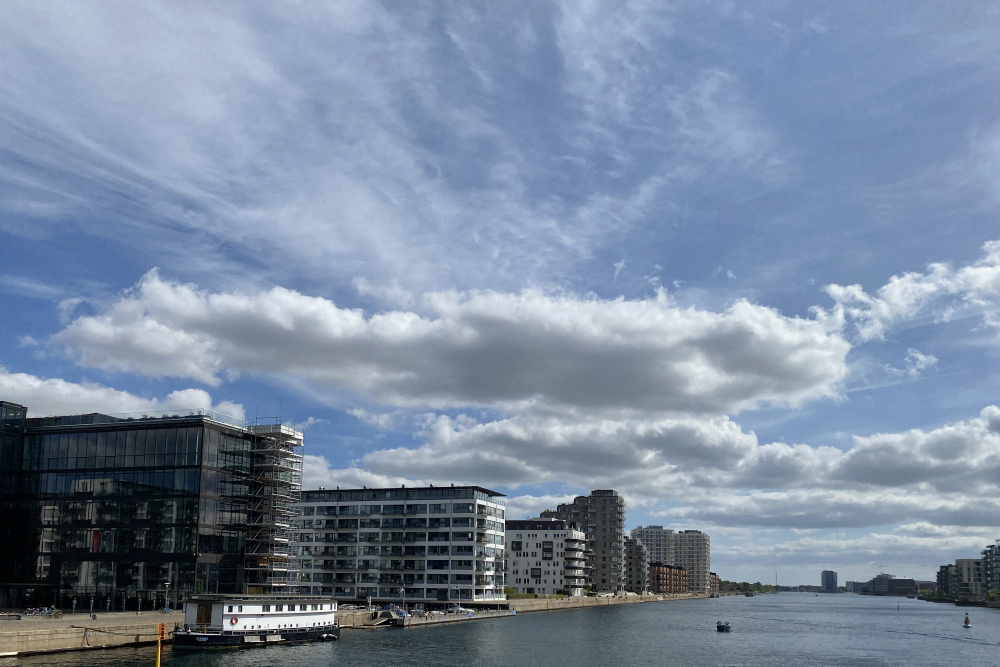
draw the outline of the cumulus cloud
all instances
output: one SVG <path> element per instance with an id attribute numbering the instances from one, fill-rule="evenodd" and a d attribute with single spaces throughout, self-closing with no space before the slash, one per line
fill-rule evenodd
<path id="1" fill-rule="evenodd" d="M 731 413 L 769 403 L 792 405 L 837 394 L 850 344 L 822 321 L 783 316 L 775 310 L 740 300 L 721 313 L 676 306 L 665 291 L 643 300 L 604 300 L 526 290 L 518 294 L 487 292 L 425 294 L 426 317 L 410 311 L 391 311 L 366 317 L 360 310 L 342 309 L 330 301 L 278 287 L 257 294 L 209 293 L 190 285 L 167 281 L 152 270 L 132 289 L 94 315 L 80 316 L 54 337 L 82 366 L 150 375 L 184 377 L 218 386 L 220 373 L 253 372 L 279 373 L 349 390 L 383 403 L 399 406 L 445 408 L 477 406 L 519 410 L 531 406 L 569 410 L 580 409 L 625 415 L 673 412 Z"/>
<path id="2" fill-rule="evenodd" d="M 971 314 L 982 315 L 986 324 L 992 327 L 1000 326 L 1000 241 L 991 241 L 983 244 L 983 255 L 973 263 L 957 268 L 945 263 L 931 263 L 925 272 L 909 272 L 891 277 L 888 283 L 869 295 L 861 285 L 828 285 L 825 289 L 835 302 L 835 316 L 843 316 L 854 324 L 858 338 L 863 341 L 882 339 L 893 326 L 916 319 L 940 322 Z"/>
<path id="3" fill-rule="evenodd" d="M 403 477 L 395 477 L 377 474 L 354 466 L 346 468 L 332 468 L 329 462 L 325 457 L 306 454 L 303 461 L 303 488 L 310 489 L 324 488 L 333 489 L 342 486 L 346 488 L 359 488 L 366 486 L 373 488 L 397 487 L 408 483 L 412 485 L 420 485 L 424 483 L 420 480 L 413 480 Z"/>
<path id="4" fill-rule="evenodd" d="M 516 488 L 525 484 L 559 483 L 578 488 L 614 487 L 636 505 L 653 499 L 670 500 L 671 508 L 658 511 L 667 519 L 696 524 L 804 529 L 851 528 L 920 521 L 944 525 L 997 526 L 1000 494 L 1000 408 L 989 406 L 976 418 L 932 429 L 857 437 L 849 449 L 780 443 L 759 443 L 756 436 L 724 417 L 689 416 L 654 420 L 563 420 L 561 415 L 524 414 L 508 419 L 483 423 L 440 416 L 428 425 L 420 447 L 379 450 L 366 454 L 358 464 L 365 470 L 391 479 L 420 478 L 439 483 L 454 481 Z"/>
<path id="5" fill-rule="evenodd" d="M 95 383 L 75 383 L 56 378 L 43 378 L 23 373 L 12 373 L 0 365 L 0 399 L 22 404 L 28 407 L 29 416 L 80 414 L 95 412 L 110 413 L 129 413 L 151 411 L 189 409 L 207 409 L 242 419 L 245 415 L 243 406 L 229 401 L 214 403 L 209 393 L 201 389 L 187 389 L 173 391 L 163 398 L 148 399 Z"/>

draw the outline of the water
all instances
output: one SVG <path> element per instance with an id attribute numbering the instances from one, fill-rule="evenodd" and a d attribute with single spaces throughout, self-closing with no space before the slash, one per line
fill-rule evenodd
<path id="1" fill-rule="evenodd" d="M 164 651 L 164 667 L 380 667 L 400 665 L 426 667 L 465 665 L 477 667 L 543 666 L 592 667 L 644 665 L 698 667 L 779 667 L 917 665 L 997 665 L 1000 661 L 1000 610 L 964 608 L 905 599 L 793 593 L 774 595 L 624 605 L 519 615 L 514 617 L 408 630 L 342 631 L 342 641 L 203 652 Z M 145 648 L 0 659 L 0 667 L 151 667 L 156 649 Z M 716 620 L 729 620 L 733 631 L 725 634 L 715 631 Z M 967 630 L 961 627 L 967 610 L 974 626 Z"/>

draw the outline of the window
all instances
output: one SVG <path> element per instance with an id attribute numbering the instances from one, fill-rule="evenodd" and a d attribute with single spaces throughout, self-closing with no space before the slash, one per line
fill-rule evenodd
<path id="1" fill-rule="evenodd" d="M 233 606 L 231 605 L 229 606 L 228 607 L 228 613 L 232 613 L 233 611 Z"/>
<path id="2" fill-rule="evenodd" d="M 242 613 L 243 609 L 242 610 L 242 606 L 238 606 L 238 612 Z"/>
<path id="3" fill-rule="evenodd" d="M 541 577 L 541 569 L 539 568 L 531 568 L 530 572 L 530 576 L 533 577 Z"/>
<path id="4" fill-rule="evenodd" d="M 275 606 L 275 611 L 278 612 L 282 612 L 283 610 L 284 605 L 283 605 L 280 604 Z"/>
<path id="5" fill-rule="evenodd" d="M 262 613 L 266 613 L 271 611 L 271 605 L 262 605 Z"/>

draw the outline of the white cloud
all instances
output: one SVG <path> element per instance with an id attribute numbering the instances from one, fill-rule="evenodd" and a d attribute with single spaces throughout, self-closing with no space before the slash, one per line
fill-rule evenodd
<path id="1" fill-rule="evenodd" d="M 560 496 L 547 495 L 541 496 L 524 495 L 511 497 L 506 499 L 505 515 L 507 519 L 537 518 L 544 509 L 555 509 L 559 504 L 572 502 L 574 496 L 570 495 Z"/>
<path id="2" fill-rule="evenodd" d="M 626 261 L 624 257 L 621 260 L 613 265 L 615 269 L 614 274 L 614 280 L 617 281 L 618 276 L 621 271 L 626 267 Z"/>
<path id="3" fill-rule="evenodd" d="M 664 290 L 653 299 L 611 301 L 526 290 L 519 294 L 446 292 L 424 295 L 431 318 L 404 310 L 365 316 L 361 311 L 338 308 L 333 302 L 281 288 L 255 294 L 209 293 L 188 285 L 165 281 L 153 270 L 140 283 L 94 315 L 80 316 L 54 337 L 83 366 L 148 375 L 186 377 L 218 386 L 220 373 L 270 372 L 352 391 L 379 402 L 400 406 L 442 408 L 477 406 L 524 410 L 527 406 L 620 414 L 660 414 L 673 411 L 730 413 L 768 403 L 792 405 L 836 395 L 846 371 L 847 342 L 821 321 L 785 317 L 771 309 L 740 300 L 721 313 L 676 306 Z"/>
<path id="4" fill-rule="evenodd" d="M 420 480 L 414 481 L 401 477 L 393 477 L 375 474 L 369 471 L 353 467 L 342 469 L 331 468 L 329 462 L 325 457 L 305 454 L 303 464 L 303 489 L 316 489 L 321 487 L 329 489 L 334 489 L 342 486 L 346 488 L 360 488 L 364 486 L 371 488 L 397 487 L 408 483 L 412 485 L 423 485 Z"/>
<path id="5" fill-rule="evenodd" d="M 995 327 L 1000 325 L 1000 241 L 990 241 L 983 245 L 983 255 L 977 261 L 956 269 L 945 263 L 932 263 L 924 273 L 910 272 L 894 276 L 873 295 L 867 294 L 861 285 L 841 286 L 833 283 L 824 288 L 836 303 L 834 317 L 845 317 L 854 323 L 859 338 L 864 341 L 882 339 L 893 326 L 919 318 L 929 321 L 943 322 L 968 314 L 982 314 L 988 325 Z"/>
<path id="6" fill-rule="evenodd" d="M 409 291 L 401 287 L 394 278 L 389 285 L 381 286 L 371 284 L 368 280 L 363 277 L 356 277 L 352 280 L 352 284 L 359 295 L 366 296 L 372 296 L 390 305 L 408 307 L 413 303 L 414 295 Z"/>
<path id="7" fill-rule="evenodd" d="M 317 424 L 325 423 L 329 423 L 329 419 L 321 418 L 308 417 L 305 421 L 296 423 L 291 423 L 290 426 L 297 431 L 302 432 L 311 427 Z"/>
<path id="8" fill-rule="evenodd" d="M 0 398 L 27 406 L 30 416 L 66 415 L 98 412 L 109 414 L 185 409 L 208 409 L 241 419 L 245 417 L 243 406 L 229 401 L 214 403 L 209 393 L 201 389 L 175 390 L 162 399 L 155 398 L 149 399 L 94 383 L 75 383 L 55 378 L 44 378 L 22 373 L 12 373 L 0 366 Z"/>

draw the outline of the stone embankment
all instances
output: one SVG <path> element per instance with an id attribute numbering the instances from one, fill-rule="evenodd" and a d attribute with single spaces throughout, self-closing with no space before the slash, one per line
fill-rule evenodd
<path id="1" fill-rule="evenodd" d="M 675 600 L 707 598 L 707 595 L 689 593 L 691 594 L 665 595 L 638 595 L 622 597 L 577 597 L 554 599 L 520 599 L 510 600 L 507 604 L 519 613 L 556 610 L 589 607 Z"/>
<path id="2" fill-rule="evenodd" d="M 499 602 L 493 605 L 476 605 L 476 611 L 471 614 L 436 614 L 430 617 L 407 618 L 401 625 L 405 627 L 418 627 L 438 624 L 512 616 L 517 613 L 539 612 L 649 602 L 705 598 L 709 596 L 698 594 L 680 594 L 678 595 L 655 595 L 616 597 L 587 597 L 553 598 L 548 599 L 538 598 L 517 599 Z M 371 620 L 372 612 L 364 610 L 338 612 L 337 617 L 342 629 L 370 629 L 394 627 L 400 627 L 400 624 L 388 623 L 374 625 Z"/>
<path id="3" fill-rule="evenodd" d="M 99 613 L 95 621 L 87 614 L 67 614 L 59 619 L 24 616 L 19 620 L 0 620 L 0 655 L 40 653 L 156 644 L 158 623 L 166 624 L 169 639 L 175 624 L 183 624 L 183 613 L 178 611 L 167 615 L 149 611 L 137 616 L 134 612 L 113 613 Z"/>

